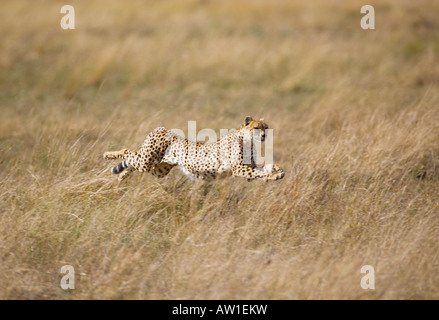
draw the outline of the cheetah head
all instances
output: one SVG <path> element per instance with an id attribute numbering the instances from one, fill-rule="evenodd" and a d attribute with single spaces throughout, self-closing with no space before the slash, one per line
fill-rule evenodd
<path id="1" fill-rule="evenodd" d="M 244 129 L 249 130 L 250 133 L 256 141 L 260 142 L 264 142 L 266 137 L 266 130 L 268 130 L 268 126 L 265 122 L 264 119 L 256 120 L 255 120 L 251 117 L 247 116 L 244 123 L 241 127 L 240 129 Z"/>

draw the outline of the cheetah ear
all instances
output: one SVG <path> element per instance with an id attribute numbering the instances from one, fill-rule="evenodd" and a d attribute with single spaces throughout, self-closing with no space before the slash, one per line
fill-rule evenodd
<path id="1" fill-rule="evenodd" d="M 247 125 L 252 121 L 253 121 L 252 117 L 248 116 L 245 118 L 245 125 Z"/>
<path id="2" fill-rule="evenodd" d="M 265 118 L 261 118 L 259 121 L 261 122 L 265 122 L 264 119 Z"/>

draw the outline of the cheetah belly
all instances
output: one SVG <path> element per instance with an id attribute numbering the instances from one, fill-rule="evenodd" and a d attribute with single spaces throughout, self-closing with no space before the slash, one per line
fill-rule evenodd
<path id="1" fill-rule="evenodd" d="M 192 178 L 200 179 L 203 180 L 208 181 L 216 179 L 217 175 L 217 170 L 216 170 L 212 168 L 194 168 L 193 166 L 189 165 L 179 165 L 180 170 L 186 175 Z"/>
<path id="2" fill-rule="evenodd" d="M 232 165 L 224 163 L 219 166 L 218 170 L 217 174 L 218 173 L 217 177 L 220 178 L 224 178 L 232 175 L 231 166 Z"/>
<path id="3" fill-rule="evenodd" d="M 216 179 L 219 173 L 220 164 L 218 162 L 216 151 L 217 151 L 215 146 L 206 146 L 204 145 L 198 148 L 191 149 L 191 144 L 187 147 L 182 143 L 178 142 L 171 145 L 166 151 L 163 161 L 164 162 L 177 165 L 183 173 L 189 177 L 208 181 Z M 221 173 L 225 173 L 226 170 L 222 169 Z"/>
<path id="4" fill-rule="evenodd" d="M 178 167 L 181 171 L 183 173 L 189 177 L 193 178 L 197 178 L 196 177 L 193 173 L 188 170 L 183 166 L 179 165 Z"/>

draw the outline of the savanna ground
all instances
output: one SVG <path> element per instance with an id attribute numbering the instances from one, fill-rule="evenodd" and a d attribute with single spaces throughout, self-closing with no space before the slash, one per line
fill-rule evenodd
<path id="1" fill-rule="evenodd" d="M 70 1 L 76 11 L 76 31 L 59 28 L 61 1 L 1 1 L 0 6 L 0 299 L 439 299 L 439 282 L 439 3 L 431 1 L 179 1 Z M 193 182 L 176 169 L 162 181 L 147 174 L 137 174 L 120 186 L 108 169 L 118 162 L 103 162 L 104 151 L 139 147 L 148 132 L 159 125 L 187 130 L 187 120 L 196 120 L 198 129 L 237 128 L 246 116 L 263 117 L 274 130 L 274 160 L 287 171 L 284 179 L 273 183 L 230 178 L 210 183 Z M 375 5 L 376 29 L 367 31 L 360 29 L 360 7 L 365 4 Z M 61 266 L 72 265 L 76 272 L 76 290 L 65 291 L 60 288 Z M 360 286 L 362 265 L 375 267 L 375 290 L 363 290 Z"/>

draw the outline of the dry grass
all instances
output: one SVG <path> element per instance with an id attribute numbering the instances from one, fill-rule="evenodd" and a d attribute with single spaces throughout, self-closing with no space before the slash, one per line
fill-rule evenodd
<path id="1" fill-rule="evenodd" d="M 76 10 L 77 30 L 64 32 L 59 26 L 60 1 L 0 1 L 0 149 L 0 299 L 336 299 L 439 299 L 439 197 L 439 4 L 431 1 L 375 1 L 376 31 L 365 31 L 359 28 L 361 1 L 203 1 L 71 1 Z M 264 118 L 275 131 L 275 161 L 286 169 L 286 178 L 274 183 L 252 182 L 232 178 L 212 183 L 194 183 L 175 170 L 163 181 L 140 173 L 119 187 L 108 170 L 113 163 L 102 161 L 101 156 L 107 150 L 138 147 L 148 132 L 158 125 L 185 129 L 189 120 L 197 120 L 198 128 L 236 128 L 247 114 Z M 76 267 L 76 289 L 70 292 L 60 289 L 60 268 L 67 263 Z M 376 273 L 376 290 L 361 290 L 361 265 L 374 265 Z"/>

